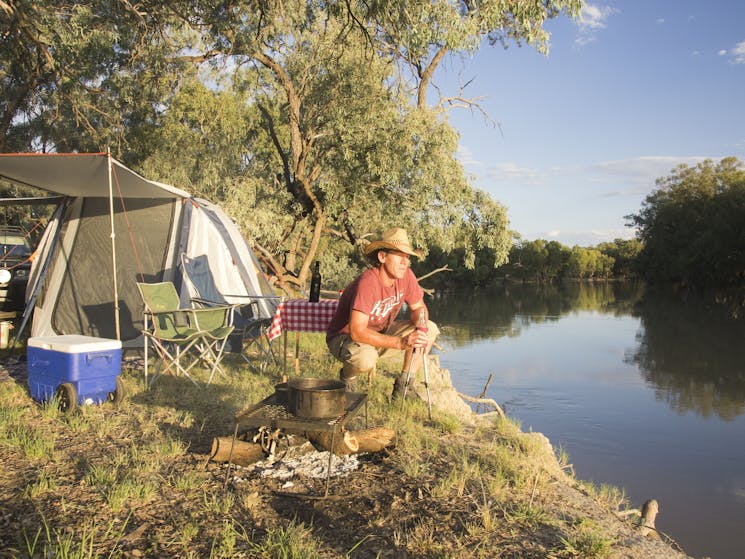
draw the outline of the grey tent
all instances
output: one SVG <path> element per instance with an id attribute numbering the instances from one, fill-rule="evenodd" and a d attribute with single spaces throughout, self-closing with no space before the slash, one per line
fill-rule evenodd
<path id="1" fill-rule="evenodd" d="M 272 292 L 256 257 L 235 225 L 219 207 L 166 184 L 147 180 L 104 153 L 91 154 L 0 154 L 0 177 L 64 196 L 49 222 L 37 250 L 30 273 L 24 322 L 32 318 L 30 336 L 78 334 L 121 340 L 125 348 L 141 345 L 142 301 L 135 285 L 137 281 L 174 281 L 185 306 L 192 297 L 207 293 L 221 294 L 227 302 L 246 303 L 246 296 L 270 296 Z M 273 315 L 272 299 L 258 299 L 261 318 Z M 195 266 L 186 279 L 183 267 L 187 261 Z"/>

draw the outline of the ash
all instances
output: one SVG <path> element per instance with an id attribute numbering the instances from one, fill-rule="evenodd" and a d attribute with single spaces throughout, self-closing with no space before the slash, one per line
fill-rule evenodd
<path id="1" fill-rule="evenodd" d="M 329 464 L 329 451 L 317 451 L 310 442 L 297 446 L 291 446 L 284 456 L 271 457 L 241 469 L 245 477 L 256 475 L 262 478 L 269 478 L 278 479 L 285 482 L 285 487 L 291 486 L 294 478 L 326 478 Z M 359 461 L 356 455 L 340 456 L 333 455 L 331 459 L 331 468 L 329 477 L 344 477 L 359 468 Z"/>

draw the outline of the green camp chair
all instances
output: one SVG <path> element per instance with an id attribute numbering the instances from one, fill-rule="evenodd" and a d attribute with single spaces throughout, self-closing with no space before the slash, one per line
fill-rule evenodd
<path id="1" fill-rule="evenodd" d="M 207 384 L 211 383 L 216 372 L 223 373 L 220 363 L 228 337 L 234 330 L 232 323 L 233 305 L 196 309 L 181 309 L 178 294 L 172 282 L 146 283 L 137 282 L 137 286 L 144 304 L 143 324 L 145 369 L 145 380 L 148 385 L 148 347 L 150 343 L 163 360 L 167 369 L 184 375 L 197 385 L 195 380 L 189 375 L 189 371 L 201 360 L 211 370 Z M 189 365 L 184 365 L 181 360 L 187 355 L 193 356 Z"/>
<path id="2" fill-rule="evenodd" d="M 228 305 L 227 299 L 240 302 L 232 303 L 235 309 L 232 320 L 236 331 L 230 338 L 238 338 L 241 356 L 255 373 L 265 373 L 269 371 L 278 371 L 281 365 L 268 336 L 274 313 L 282 299 L 274 295 L 242 295 L 232 294 L 224 295 L 217 290 L 214 279 L 204 257 L 191 257 L 181 254 L 181 266 L 184 278 L 190 287 L 190 292 L 197 295 L 191 298 L 192 304 L 208 308 L 215 306 Z"/>

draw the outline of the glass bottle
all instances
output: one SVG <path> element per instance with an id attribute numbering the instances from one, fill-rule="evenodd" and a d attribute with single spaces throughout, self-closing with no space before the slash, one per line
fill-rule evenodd
<path id="1" fill-rule="evenodd" d="M 316 261 L 312 272 L 310 285 L 309 300 L 311 302 L 318 302 L 320 298 L 321 276 L 319 268 L 320 266 L 320 262 Z"/>

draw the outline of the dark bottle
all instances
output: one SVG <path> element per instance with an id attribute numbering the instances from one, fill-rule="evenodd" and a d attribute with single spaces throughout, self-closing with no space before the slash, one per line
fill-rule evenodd
<path id="1" fill-rule="evenodd" d="M 319 268 L 321 262 L 316 261 L 312 272 L 310 285 L 309 302 L 318 302 L 320 297 L 321 276 Z"/>

